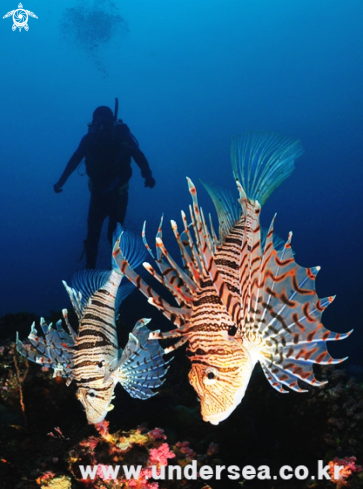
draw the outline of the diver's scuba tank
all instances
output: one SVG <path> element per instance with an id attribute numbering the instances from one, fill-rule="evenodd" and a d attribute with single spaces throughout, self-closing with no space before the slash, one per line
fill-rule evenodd
<path id="1" fill-rule="evenodd" d="M 114 117 L 114 122 L 117 122 L 118 110 L 118 99 L 116 96 L 115 101 Z"/>
<path id="2" fill-rule="evenodd" d="M 97 143 L 103 144 L 110 140 L 115 141 L 118 136 L 122 138 L 122 134 L 128 135 L 126 136 L 132 138 L 136 146 L 139 147 L 139 144 L 135 137 L 132 134 L 128 126 L 124 123 L 122 119 L 118 119 L 118 110 L 119 106 L 118 99 L 116 96 L 115 101 L 115 106 L 113 114 L 113 119 L 104 120 L 102 123 L 93 121 L 90 123 L 88 123 L 88 134 L 92 134 L 96 136 L 94 141 Z"/>

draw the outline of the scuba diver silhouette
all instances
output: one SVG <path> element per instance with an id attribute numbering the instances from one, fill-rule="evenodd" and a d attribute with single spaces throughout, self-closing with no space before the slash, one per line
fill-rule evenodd
<path id="1" fill-rule="evenodd" d="M 116 98 L 115 113 L 109 107 L 103 106 L 97 107 L 93 113 L 93 119 L 89 125 L 89 131 L 82 139 L 78 148 L 70 159 L 60 179 L 54 186 L 54 191 L 59 194 L 67 180 L 85 157 L 86 172 L 89 178 L 89 187 L 91 194 L 87 224 L 88 228 L 87 237 L 85 241 L 86 268 L 96 268 L 98 245 L 104 220 L 109 217 L 107 237 L 112 245 L 112 236 L 118 222 L 123 224 L 127 210 L 129 181 L 132 175 L 131 162 L 131 156 L 141 169 L 141 174 L 145 181 L 145 187 L 153 188 L 156 183 L 152 175 L 147 159 L 140 149 L 137 141 L 126 124 L 117 119 L 118 101 Z"/>

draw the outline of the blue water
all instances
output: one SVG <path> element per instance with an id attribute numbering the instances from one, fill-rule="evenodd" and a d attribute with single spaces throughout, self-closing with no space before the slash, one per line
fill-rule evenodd
<path id="1" fill-rule="evenodd" d="M 337 294 L 337 298 L 323 315 L 325 327 L 340 332 L 355 328 L 355 334 L 343 343 L 332 346 L 331 351 L 338 356 L 349 354 L 356 364 L 361 362 L 362 320 L 360 309 L 362 292 L 362 224 L 363 138 L 362 95 L 363 2 L 359 0 L 226 0 L 174 0 L 170 2 L 151 0 L 60 2 L 27 0 L 23 7 L 37 14 L 38 19 L 29 17 L 29 31 L 12 31 L 12 18 L 0 19 L 0 109 L 1 220 L 0 261 L 0 315 L 30 310 L 43 315 L 69 304 L 61 282 L 85 265 L 78 261 L 85 237 L 89 195 L 86 176 L 74 173 L 58 196 L 52 189 L 85 132 L 95 106 L 106 105 L 113 107 L 115 96 L 120 100 L 119 115 L 130 127 L 147 157 L 157 183 L 155 189 L 145 189 L 138 167 L 134 164 L 126 226 L 139 232 L 143 220 L 147 218 L 153 235 L 160 213 L 165 212 L 165 226 L 171 218 L 179 220 L 181 207 L 186 210 L 190 202 L 185 176 L 190 176 L 197 185 L 203 208 L 211 209 L 207 195 L 198 182 L 199 177 L 235 190 L 229 160 L 230 136 L 249 130 L 268 130 L 301 139 L 306 153 L 297 161 L 295 173 L 275 191 L 263 209 L 263 219 L 267 225 L 274 212 L 278 212 L 276 230 L 284 237 L 292 230 L 297 263 L 306 266 L 322 265 L 317 281 L 319 296 Z M 17 7 L 17 0 L 3 0 L 1 17 Z M 107 244 L 99 262 L 108 261 Z"/>

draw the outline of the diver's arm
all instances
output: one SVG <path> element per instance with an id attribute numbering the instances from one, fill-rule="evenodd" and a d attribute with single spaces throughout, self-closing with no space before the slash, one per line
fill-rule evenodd
<path id="1" fill-rule="evenodd" d="M 68 162 L 66 167 L 58 182 L 54 186 L 54 192 L 58 193 L 62 192 L 62 188 L 71 174 L 72 174 L 81 162 L 85 156 L 86 152 L 86 136 L 82 138 L 79 146 Z"/>
<path id="2" fill-rule="evenodd" d="M 152 176 L 152 173 L 147 160 L 143 152 L 139 148 L 137 144 L 130 138 L 130 141 L 128 141 L 130 154 L 136 163 L 140 167 L 142 177 L 145 179 L 145 187 L 153 188 L 155 185 L 155 180 Z"/>

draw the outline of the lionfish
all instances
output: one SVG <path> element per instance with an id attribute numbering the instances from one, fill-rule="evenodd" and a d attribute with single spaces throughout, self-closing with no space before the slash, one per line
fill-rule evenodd
<path id="1" fill-rule="evenodd" d="M 74 378 L 77 385 L 77 397 L 84 407 L 88 422 L 94 424 L 101 422 L 113 407 L 112 402 L 115 385 L 119 382 L 132 397 L 146 399 L 155 394 L 151 389 L 159 387 L 168 368 L 163 359 L 164 351 L 158 343 L 148 339 L 150 331 L 146 326 L 151 319 L 140 319 L 129 335 L 129 340 L 124 350 L 118 348 L 118 343 L 115 316 L 121 303 L 135 288 L 131 283 L 121 284 L 123 276 L 114 262 L 112 271 L 88 270 L 76 273 L 72 279 L 73 288 L 63 282 L 79 320 L 78 335 L 70 326 L 66 308 L 62 312 L 69 334 L 64 331 L 60 319 L 56 324 L 55 330 L 41 318 L 40 324 L 45 337 L 39 337 L 34 322 L 29 337 L 31 345 L 30 349 L 17 338 L 16 343 L 18 352 L 31 360 L 54 369 L 54 376 L 59 375 L 66 377 L 68 386 Z M 136 239 L 131 234 L 123 232 L 121 242 L 125 248 L 133 267 L 137 267 L 145 258 L 145 251 L 140 238 Z"/>
<path id="2" fill-rule="evenodd" d="M 275 134 L 255 132 L 232 138 L 231 153 L 233 173 L 239 193 L 238 204 L 230 193 L 214 186 L 205 185 L 215 205 L 219 222 L 219 238 L 215 233 L 211 217 L 208 224 L 198 203 L 196 189 L 191 180 L 187 179 L 192 201 L 190 208 L 190 225 L 182 211 L 183 233 L 179 234 L 177 223 L 170 221 L 181 253 L 183 268 L 178 265 L 169 254 L 162 240 L 162 220 L 156 238 L 156 257 L 152 252 L 145 238 L 145 223 L 143 230 L 144 244 L 157 264 L 160 274 L 147 262 L 143 266 L 173 294 L 178 307 L 170 305 L 136 274 L 122 252 L 118 241 L 114 249 L 114 257 L 121 270 L 177 328 L 165 333 L 157 331 L 150 334 L 149 339 L 179 338 L 174 345 L 165 349 L 167 353 L 187 342 L 187 355 L 192 363 L 188 378 L 200 398 L 202 419 L 216 425 L 231 414 L 243 398 L 255 365 L 259 362 L 269 383 L 281 393 L 289 392 L 284 387 L 300 392 L 307 392 L 299 384 L 299 380 L 317 386 L 324 384 L 315 378 L 313 364 L 336 364 L 345 359 L 333 359 L 327 351 L 326 342 L 346 338 L 350 333 L 342 334 L 330 332 L 321 323 L 321 314 L 335 297 L 319 299 L 315 291 L 315 280 L 320 267 L 305 268 L 296 264 L 291 246 L 292 232 L 282 247 L 274 245 L 274 217 L 265 238 L 261 238 L 260 221 L 261 208 L 275 188 L 293 172 L 294 162 L 303 152 L 300 141 L 288 139 Z"/>

